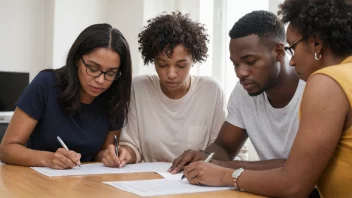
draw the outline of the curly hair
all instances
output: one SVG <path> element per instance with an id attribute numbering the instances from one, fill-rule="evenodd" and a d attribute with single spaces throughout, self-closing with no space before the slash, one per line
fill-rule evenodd
<path id="1" fill-rule="evenodd" d="M 332 53 L 340 55 L 348 55 L 352 53 L 352 0 L 285 0 L 279 7 L 278 15 L 282 15 L 282 20 L 285 24 L 289 22 L 304 37 L 314 35 L 323 41 L 331 49 Z"/>
<path id="2" fill-rule="evenodd" d="M 209 37 L 203 24 L 195 22 L 190 19 L 188 14 L 183 15 L 181 12 L 173 12 L 170 14 L 168 14 L 164 13 L 154 18 L 148 20 L 148 25 L 144 26 L 144 30 L 138 34 L 139 51 L 141 52 L 144 64 L 153 63 L 155 59 L 161 52 L 165 50 L 167 56 L 171 57 L 173 53 L 173 50 L 177 45 L 182 44 L 188 51 L 192 56 L 193 62 L 201 62 L 205 61 L 208 56 L 207 53 L 208 51 L 207 44 L 209 41 L 208 37 Z"/>
<path id="3" fill-rule="evenodd" d="M 238 20 L 233 26 L 229 33 L 230 38 L 232 39 L 245 37 L 251 35 L 257 35 L 260 40 L 269 43 L 278 42 L 285 43 L 285 31 L 283 23 L 281 21 L 275 14 L 268 11 L 260 10 L 256 10 L 258 11 L 253 11 L 245 15 Z"/>

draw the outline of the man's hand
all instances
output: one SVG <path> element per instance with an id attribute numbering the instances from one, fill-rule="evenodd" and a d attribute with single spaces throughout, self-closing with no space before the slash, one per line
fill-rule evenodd
<path id="1" fill-rule="evenodd" d="M 201 160 L 205 160 L 207 156 L 205 152 L 203 151 L 197 151 L 189 149 L 190 150 L 186 150 L 182 155 L 178 157 L 174 160 L 172 166 L 167 170 L 173 174 L 175 174 L 183 170 L 184 167 L 192 162 L 200 161 Z"/>

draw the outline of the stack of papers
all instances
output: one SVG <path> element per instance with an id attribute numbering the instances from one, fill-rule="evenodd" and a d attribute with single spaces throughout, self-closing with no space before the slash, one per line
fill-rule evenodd
<path id="1" fill-rule="evenodd" d="M 174 180 L 158 179 L 153 180 L 143 180 L 133 181 L 111 182 L 102 182 L 119 189 L 144 197 L 152 196 L 171 195 L 180 194 L 193 193 L 206 192 L 235 189 L 232 187 L 214 187 L 194 185 L 190 184 L 187 180 Z"/>

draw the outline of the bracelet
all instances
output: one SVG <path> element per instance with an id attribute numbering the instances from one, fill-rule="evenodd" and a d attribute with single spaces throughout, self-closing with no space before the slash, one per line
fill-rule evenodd
<path id="1" fill-rule="evenodd" d="M 236 170 L 235 170 L 232 175 L 234 184 L 234 186 L 236 190 L 245 191 L 244 189 L 239 188 L 237 183 L 239 178 L 244 170 L 245 169 L 241 168 Z"/>
<path id="2" fill-rule="evenodd" d="M 239 190 L 243 192 L 245 191 L 245 190 L 238 187 L 237 184 L 237 179 L 232 180 L 234 181 L 234 186 L 235 190 Z"/>

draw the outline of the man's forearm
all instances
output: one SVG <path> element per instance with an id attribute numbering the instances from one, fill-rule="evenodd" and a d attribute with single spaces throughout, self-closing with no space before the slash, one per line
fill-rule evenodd
<path id="1" fill-rule="evenodd" d="M 274 160 L 255 161 L 226 161 L 212 160 L 212 164 L 213 163 L 220 166 L 235 169 L 242 168 L 248 170 L 265 170 L 283 167 L 286 161 L 285 159 L 272 159 Z"/>
<path id="2" fill-rule="evenodd" d="M 223 161 L 227 161 L 232 160 L 229 155 L 227 151 L 219 144 L 215 142 L 214 142 L 205 149 L 206 152 L 210 153 L 214 152 L 215 154 L 213 158 L 214 159 Z"/>

